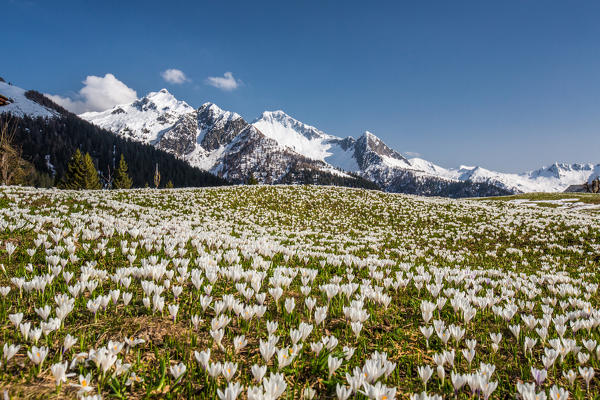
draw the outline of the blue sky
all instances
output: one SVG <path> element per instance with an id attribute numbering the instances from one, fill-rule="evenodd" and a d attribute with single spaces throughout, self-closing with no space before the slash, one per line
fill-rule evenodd
<path id="1" fill-rule="evenodd" d="M 356 136 L 369 129 L 401 153 L 411 152 L 443 166 L 474 165 L 509 172 L 519 172 L 555 162 L 600 162 L 600 1 L 421 1 L 417 2 L 313 1 L 218 2 L 190 1 L 62 1 L 10 0 L 4 2 L 1 76 L 19 86 L 76 100 L 86 77 L 112 74 L 140 96 L 163 87 L 195 107 L 210 100 L 253 121 L 264 110 L 281 109 L 294 117 L 333 135 Z M 182 83 L 167 83 L 161 73 L 168 69 L 181 70 L 187 79 Z M 209 85 L 208 77 L 223 77 L 226 72 L 231 72 L 229 91 Z"/>

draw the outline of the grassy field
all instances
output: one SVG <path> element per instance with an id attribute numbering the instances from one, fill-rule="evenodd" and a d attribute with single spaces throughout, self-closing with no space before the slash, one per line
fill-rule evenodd
<path id="1" fill-rule="evenodd" d="M 490 201 L 428 198 L 340 188 L 300 186 L 248 186 L 193 190 L 61 191 L 6 187 L 0 188 L 0 334 L 2 349 L 0 387 L 11 398 L 87 398 L 310 399 L 475 398 L 488 399 L 600 399 L 600 312 L 599 308 L 600 220 L 586 210 L 526 206 L 506 199 L 552 200 L 571 198 L 598 205 L 596 196 L 575 194 L 511 196 Z"/>
<path id="2" fill-rule="evenodd" d="M 600 194 L 592 193 L 525 193 L 509 196 L 505 196 L 482 198 L 479 200 L 511 201 L 509 200 L 529 200 L 533 202 L 538 201 L 578 199 L 577 201 L 588 204 L 600 204 Z"/>

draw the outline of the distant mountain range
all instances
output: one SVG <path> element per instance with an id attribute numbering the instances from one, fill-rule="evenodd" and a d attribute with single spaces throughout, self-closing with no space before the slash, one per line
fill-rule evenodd
<path id="1" fill-rule="evenodd" d="M 373 133 L 367 132 L 358 137 L 336 137 L 297 120 L 282 111 L 267 111 L 250 124 L 234 112 L 221 110 L 216 104 L 206 103 L 196 109 L 177 99 L 166 90 L 152 93 L 130 104 L 116 106 L 110 110 L 81 114 L 82 118 L 125 137 L 150 144 L 176 155 L 189 163 L 235 182 L 241 181 L 251 172 L 263 183 L 275 183 L 286 171 L 288 165 L 300 160 L 306 168 L 347 177 L 357 175 L 374 182 L 386 191 L 431 195 L 464 196 L 489 195 L 525 192 L 555 192 L 565 190 L 568 186 L 589 181 L 600 174 L 600 164 L 555 164 L 522 174 L 501 173 L 474 166 L 461 166 L 455 169 L 447 169 L 420 158 L 407 158 L 387 145 Z"/>
<path id="2" fill-rule="evenodd" d="M 213 103 L 206 103 L 196 109 L 163 90 L 151 93 L 129 104 L 118 105 L 106 111 L 82 113 L 79 117 L 128 140 L 150 145 L 171 154 L 193 166 L 212 173 L 234 183 L 244 183 L 251 177 L 262 183 L 330 183 L 350 186 L 377 187 L 390 192 L 456 197 L 501 195 L 525 192 L 551 192 L 564 191 L 568 186 L 590 181 L 600 174 L 600 164 L 555 164 L 522 174 L 501 173 L 474 166 L 461 166 L 455 169 L 447 169 L 420 158 L 407 158 L 387 145 L 373 133 L 367 131 L 357 138 L 333 136 L 297 120 L 282 111 L 267 111 L 250 124 L 237 113 L 223 110 Z M 22 89 L 0 83 L 0 93 L 13 99 L 14 103 L 0 108 L 0 112 L 7 111 L 17 115 L 56 117 L 56 111 L 31 101 L 24 96 Z"/>

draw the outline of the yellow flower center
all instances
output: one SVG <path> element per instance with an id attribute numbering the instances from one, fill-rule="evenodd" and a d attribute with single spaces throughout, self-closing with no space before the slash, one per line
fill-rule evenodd
<path id="1" fill-rule="evenodd" d="M 82 388 L 83 387 L 86 387 L 87 386 L 87 382 L 86 379 L 83 379 L 81 383 Z"/>

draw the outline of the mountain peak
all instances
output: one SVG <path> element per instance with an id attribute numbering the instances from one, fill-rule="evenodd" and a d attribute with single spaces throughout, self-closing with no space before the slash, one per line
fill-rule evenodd
<path id="1" fill-rule="evenodd" d="M 283 121 L 287 120 L 295 122 L 299 122 L 287 114 L 282 110 L 274 110 L 272 111 L 264 111 L 253 123 L 263 120 L 271 121 L 275 120 L 276 121 Z"/>
<path id="2" fill-rule="evenodd" d="M 155 102 L 163 102 L 167 101 L 170 102 L 185 103 L 182 101 L 180 101 L 176 99 L 174 95 L 170 93 L 167 89 L 164 88 L 159 91 L 155 92 L 150 92 L 140 100 L 147 99 L 148 99 Z"/>
<path id="3" fill-rule="evenodd" d="M 302 135 L 310 138 L 328 136 L 328 135 L 313 126 L 304 123 L 298 120 L 281 110 L 276 110 L 272 111 L 264 111 L 259 118 L 252 123 L 260 129 L 259 125 L 272 124 L 274 123 L 280 125 L 285 128 L 293 130 Z"/>
<path id="4" fill-rule="evenodd" d="M 110 109 L 100 112 L 83 113 L 79 116 L 94 124 L 114 132 L 120 135 L 134 140 L 153 144 L 160 140 L 166 129 L 173 127 L 177 120 L 184 115 L 194 112 L 195 110 L 185 102 L 177 99 L 165 88 L 155 92 L 150 92 L 144 96 L 128 104 L 117 105 Z"/>
<path id="5" fill-rule="evenodd" d="M 381 163 L 382 164 L 390 167 L 411 168 L 411 163 L 406 158 L 396 151 L 387 146 L 382 140 L 370 131 L 365 131 L 361 137 L 357 141 L 358 146 L 357 159 L 362 169 L 367 169 L 369 165 Z"/>
<path id="6" fill-rule="evenodd" d="M 265 115 L 269 115 L 277 117 L 291 117 L 282 110 L 275 110 L 271 111 L 266 111 L 262 114 Z"/>
<path id="7" fill-rule="evenodd" d="M 198 108 L 202 109 L 211 108 L 215 107 L 220 109 L 215 103 L 211 102 L 205 102 Z"/>
<path id="8" fill-rule="evenodd" d="M 199 116 L 207 118 L 228 120 L 232 120 L 241 119 L 242 117 L 238 114 L 234 112 L 228 111 L 222 109 L 214 103 L 210 102 L 206 102 L 198 108 L 198 112 Z"/>
<path id="9" fill-rule="evenodd" d="M 219 106 L 212 102 L 206 102 L 200 106 L 198 110 L 201 112 L 207 110 L 209 110 L 215 113 L 219 114 L 225 112 L 224 110 L 219 107 Z"/>
<path id="10" fill-rule="evenodd" d="M 383 144 L 382 140 L 376 135 L 366 129 L 359 139 L 363 139 L 368 147 L 377 147 L 380 143 Z"/>
<path id="11" fill-rule="evenodd" d="M 364 136 L 367 138 L 373 137 L 377 137 L 376 135 L 371 132 L 367 130 L 363 133 L 363 137 Z"/>
<path id="12" fill-rule="evenodd" d="M 359 137 L 359 141 L 364 141 L 365 146 L 368 148 L 372 148 L 377 147 L 380 143 L 383 144 L 383 143 L 380 138 L 371 132 L 367 130 Z"/>
<path id="13" fill-rule="evenodd" d="M 265 111 L 260 117 L 252 123 L 258 130 L 269 138 L 274 140 L 279 144 L 296 152 L 309 159 L 323 161 L 329 156 L 328 150 L 330 146 L 325 141 L 334 137 L 328 135 L 314 127 L 297 120 L 281 110 Z"/>

